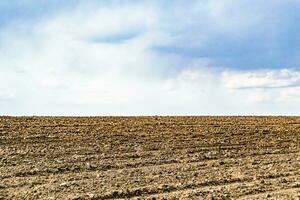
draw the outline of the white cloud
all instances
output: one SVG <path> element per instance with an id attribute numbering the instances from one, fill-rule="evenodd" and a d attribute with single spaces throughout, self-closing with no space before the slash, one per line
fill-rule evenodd
<path id="1" fill-rule="evenodd" d="M 241 35 L 249 32 L 249 29 L 253 29 L 256 25 L 260 24 L 263 19 L 264 15 L 271 14 L 268 12 L 262 12 L 262 7 L 254 5 L 252 1 L 248 1 L 238 2 L 231 0 L 225 0 L 221 1 L 215 0 L 207 1 L 206 7 L 208 15 L 210 19 L 209 21 L 217 31 L 231 36 L 232 37 L 236 37 L 237 35 Z"/>
<path id="2" fill-rule="evenodd" d="M 255 19 L 246 25 L 239 22 L 230 25 L 240 14 L 230 15 L 231 11 L 237 9 L 215 1 L 210 4 L 202 4 L 192 9 L 190 14 L 186 13 L 185 18 L 181 19 L 177 14 L 183 11 L 178 8 L 174 8 L 175 13 L 163 14 L 159 8 L 140 5 L 136 6 L 88 7 L 82 7 L 32 23 L 8 27 L 0 32 L 0 99 L 14 99 L 10 104 L 0 101 L 0 105 L 7 109 L 1 109 L 0 114 L 36 115 L 120 115 L 143 114 L 259 114 L 294 113 L 296 105 L 300 105 L 298 89 L 291 87 L 300 83 L 300 72 L 292 69 L 239 71 L 212 68 L 214 62 L 209 58 L 184 58 L 176 54 L 161 54 L 152 49 L 157 46 L 171 45 L 176 46 L 180 40 L 184 46 L 194 45 L 193 41 L 182 36 L 179 32 L 189 27 L 195 27 L 198 20 L 202 20 L 200 25 L 214 24 L 212 29 L 222 31 L 227 34 L 235 27 L 239 27 L 239 33 L 244 32 L 253 27 L 261 19 Z M 209 35 L 204 28 L 196 39 L 202 38 L 204 43 Z M 205 15 L 199 15 L 200 10 L 205 11 Z M 276 111 L 270 107 L 276 106 Z M 293 105 L 288 104 L 293 101 Z"/>
<path id="3" fill-rule="evenodd" d="M 10 100 L 15 98 L 15 95 L 12 93 L 5 93 L 1 92 L 0 95 L 0 101 L 3 100 L 1 101 L 6 100 Z"/>
<path id="4" fill-rule="evenodd" d="M 36 31 L 41 34 L 46 34 L 64 36 L 69 39 L 87 39 L 95 37 L 97 38 L 110 37 L 114 35 L 139 32 L 144 31 L 151 28 L 157 24 L 158 17 L 158 13 L 151 9 L 144 6 L 114 6 L 112 7 L 91 7 L 85 8 L 79 7 L 74 11 L 60 15 L 49 20 L 45 22 L 36 27 Z"/>
<path id="5" fill-rule="evenodd" d="M 299 87 L 288 88 L 284 90 L 283 89 L 280 93 L 280 97 L 279 95 L 278 101 L 283 102 L 297 103 L 300 102 L 300 87 L 298 86 Z"/>
<path id="6" fill-rule="evenodd" d="M 300 85 L 300 72 L 292 69 L 282 69 L 278 70 L 274 70 L 252 71 L 233 71 L 223 72 L 222 77 L 225 87 L 229 89 L 233 89 L 254 88 L 270 88 L 287 87 L 296 85 Z"/>

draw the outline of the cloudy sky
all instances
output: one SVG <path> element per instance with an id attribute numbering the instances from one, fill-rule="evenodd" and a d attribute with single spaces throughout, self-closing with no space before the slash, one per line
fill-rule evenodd
<path id="1" fill-rule="evenodd" d="M 242 1 L 226 0 L 201 0 L 197 1 L 165 0 L 143 0 L 97 0 L 10 0 L 0 2 L 0 115 L 300 115 L 300 2 L 296 0 L 246 0 Z"/>

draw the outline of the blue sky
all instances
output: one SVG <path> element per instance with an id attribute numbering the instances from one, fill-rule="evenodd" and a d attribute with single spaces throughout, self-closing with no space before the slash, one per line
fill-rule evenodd
<path id="1" fill-rule="evenodd" d="M 12 0 L 0 2 L 0 115 L 7 115 L 299 115 L 300 99 L 300 29 L 297 22 L 300 17 L 300 2 L 295 0 L 279 1 L 260 1 L 256 0 L 236 1 L 231 0 L 171 1 L 144 1 L 132 0 L 122 1 L 70 0 L 62 1 Z"/>

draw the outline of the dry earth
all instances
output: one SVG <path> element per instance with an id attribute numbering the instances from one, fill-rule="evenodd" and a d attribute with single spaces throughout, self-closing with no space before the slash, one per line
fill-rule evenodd
<path id="1" fill-rule="evenodd" d="M 126 198 L 139 199 L 300 199 L 300 117 L 90 117 L 0 117 L 0 199 L 122 199 Z"/>

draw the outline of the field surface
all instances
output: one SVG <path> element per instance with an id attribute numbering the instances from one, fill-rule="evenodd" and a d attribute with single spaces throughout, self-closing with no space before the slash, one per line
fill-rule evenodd
<path id="1" fill-rule="evenodd" d="M 0 199 L 125 199 L 129 198 L 134 199 L 300 199 L 300 117 L 90 117 L 0 117 Z"/>

